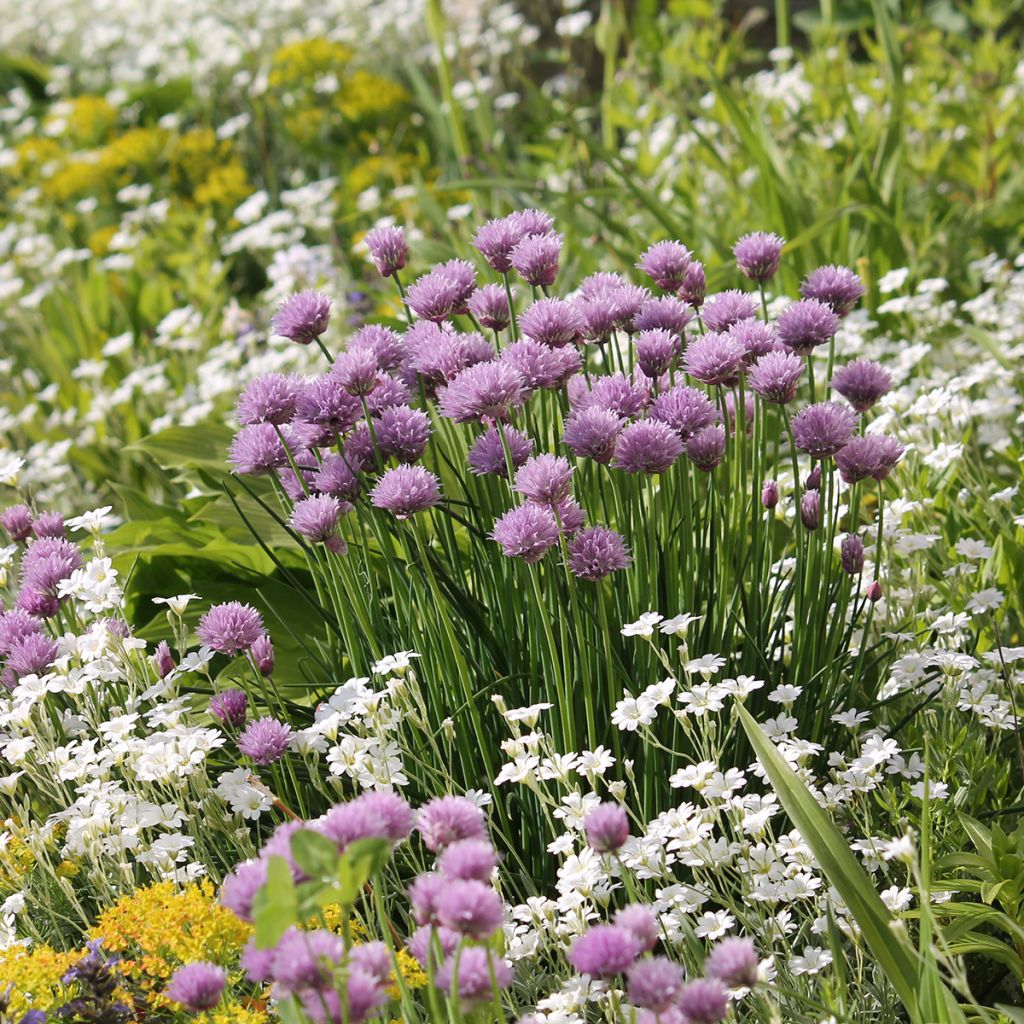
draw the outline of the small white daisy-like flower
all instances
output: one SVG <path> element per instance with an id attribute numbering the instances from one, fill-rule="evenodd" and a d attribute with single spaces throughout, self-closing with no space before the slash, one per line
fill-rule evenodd
<path id="1" fill-rule="evenodd" d="M 663 617 L 659 612 L 648 612 L 641 615 L 637 621 L 624 625 L 621 629 L 622 636 L 637 636 L 645 638 L 652 638 L 655 627 L 662 621 Z"/>

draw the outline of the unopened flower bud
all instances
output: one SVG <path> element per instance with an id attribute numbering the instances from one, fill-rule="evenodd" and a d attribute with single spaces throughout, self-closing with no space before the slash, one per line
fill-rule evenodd
<path id="1" fill-rule="evenodd" d="M 883 595 L 883 590 L 878 580 L 874 580 L 868 587 L 866 591 L 866 595 L 869 600 L 874 603 L 880 600 Z"/>
<path id="2" fill-rule="evenodd" d="M 805 528 L 812 531 L 818 529 L 820 522 L 820 494 L 813 489 L 804 493 L 800 505 L 800 518 Z"/>
<path id="3" fill-rule="evenodd" d="M 811 472 L 807 477 L 805 483 L 806 490 L 819 490 L 822 476 L 820 464 L 813 468 Z"/>
<path id="4" fill-rule="evenodd" d="M 761 496 L 762 504 L 766 509 L 771 510 L 777 506 L 779 499 L 779 488 L 777 482 L 769 479 L 764 482 Z"/>
<path id="5" fill-rule="evenodd" d="M 841 544 L 841 562 L 843 570 L 850 575 L 857 575 L 862 571 L 864 563 L 864 544 L 858 536 L 849 533 L 843 540 Z"/>
<path id="6" fill-rule="evenodd" d="M 273 644 L 268 634 L 263 634 L 252 645 L 251 652 L 254 662 L 261 675 L 269 678 L 273 673 L 275 665 L 275 658 Z"/>
<path id="7" fill-rule="evenodd" d="M 161 641 L 158 645 L 152 657 L 152 662 L 158 674 L 161 679 L 165 678 L 175 669 L 175 661 L 168 645 L 166 641 Z"/>

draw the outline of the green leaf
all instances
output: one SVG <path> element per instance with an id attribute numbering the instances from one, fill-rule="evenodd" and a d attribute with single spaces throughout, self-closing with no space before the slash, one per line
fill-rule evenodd
<path id="1" fill-rule="evenodd" d="M 335 844 L 325 836 L 308 829 L 302 829 L 292 835 L 290 841 L 291 851 L 295 861 L 305 874 L 314 879 L 333 878 L 337 872 L 339 856 Z"/>
<path id="2" fill-rule="evenodd" d="M 390 844 L 386 839 L 376 838 L 367 838 L 354 841 L 349 845 L 341 856 L 338 873 L 342 903 L 349 906 L 355 903 L 366 884 L 373 875 L 383 868 L 390 856 L 391 850 Z"/>
<path id="3" fill-rule="evenodd" d="M 257 893 L 253 903 L 253 913 L 255 924 L 254 940 L 257 947 L 263 949 L 274 946 L 287 929 L 298 922 L 298 898 L 290 867 L 284 858 L 274 855 L 268 862 L 267 881 Z"/>

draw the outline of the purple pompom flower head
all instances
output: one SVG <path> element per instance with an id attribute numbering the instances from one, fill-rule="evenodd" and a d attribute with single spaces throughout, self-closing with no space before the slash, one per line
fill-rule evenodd
<path id="1" fill-rule="evenodd" d="M 337 499 L 328 495 L 318 495 L 301 499 L 294 504 L 290 521 L 291 525 L 299 534 L 315 543 L 324 543 L 330 550 L 335 550 L 341 540 L 337 535 L 341 506 Z"/>
<path id="2" fill-rule="evenodd" d="M 297 398 L 296 405 L 297 419 L 321 425 L 340 434 L 346 431 L 359 420 L 362 414 L 362 408 L 358 399 L 346 392 L 337 379 L 330 372 L 306 381 Z"/>
<path id="3" fill-rule="evenodd" d="M 215 964 L 203 961 L 196 961 L 178 968 L 174 973 L 167 988 L 166 995 L 169 999 L 182 1005 L 193 1011 L 211 1010 L 218 1004 L 227 983 L 227 972 Z"/>
<path id="4" fill-rule="evenodd" d="M 248 696 L 240 689 L 228 689 L 213 695 L 210 700 L 209 710 L 212 715 L 224 724 L 237 728 L 241 727 L 246 721 L 248 706 Z"/>
<path id="5" fill-rule="evenodd" d="M 745 276 L 759 283 L 764 283 L 770 280 L 778 270 L 780 257 L 785 240 L 773 233 L 755 232 L 743 236 L 735 243 L 733 251 L 738 267 Z"/>
<path id="6" fill-rule="evenodd" d="M 526 337 L 507 346 L 501 353 L 500 361 L 512 367 L 521 377 L 524 399 L 538 389 L 553 389 L 559 387 L 580 370 L 582 363 L 578 350 L 570 347 L 553 348 Z"/>
<path id="7" fill-rule="evenodd" d="M 803 526 L 810 531 L 817 530 L 820 524 L 821 503 L 820 492 L 816 490 L 808 490 L 802 495 L 800 505 L 800 516 Z"/>
<path id="8" fill-rule="evenodd" d="M 512 269 L 511 254 L 513 250 L 525 236 L 522 224 L 513 214 L 505 217 L 488 221 L 479 228 L 473 238 L 473 244 L 481 254 L 491 268 L 499 273 L 506 273 Z"/>
<path id="9" fill-rule="evenodd" d="M 230 875 L 225 879 L 220 892 L 220 902 L 243 921 L 252 923 L 252 905 L 256 895 L 266 882 L 268 865 L 265 859 L 247 861 L 238 865 Z"/>
<path id="10" fill-rule="evenodd" d="M 249 605 L 234 601 L 213 606 L 201 618 L 197 628 L 197 634 L 202 644 L 220 653 L 231 655 L 248 650 L 252 645 L 264 632 L 264 624 L 258 611 Z"/>
<path id="11" fill-rule="evenodd" d="M 412 464 L 424 453 L 431 430 L 429 418 L 426 413 L 405 405 L 396 405 L 383 410 L 375 425 L 377 442 L 382 455 L 386 458 L 393 456 L 401 462 Z"/>
<path id="12" fill-rule="evenodd" d="M 848 485 L 870 478 L 881 481 L 886 478 L 905 453 L 903 446 L 891 436 L 869 434 L 854 436 L 847 443 L 836 455 L 836 463 L 842 477 Z"/>
<path id="13" fill-rule="evenodd" d="M 347 394 L 356 397 L 362 397 L 370 394 L 377 385 L 378 365 L 376 355 L 370 348 L 365 347 L 346 350 L 338 355 L 330 372 Z"/>
<path id="14" fill-rule="evenodd" d="M 509 260 L 512 266 L 524 281 L 534 287 L 547 287 L 554 283 L 557 276 L 563 241 L 562 236 L 555 233 L 527 236 L 515 246 L 510 255 Z"/>
<path id="15" fill-rule="evenodd" d="M 844 571 L 850 575 L 859 575 L 864 565 L 864 546 L 860 537 L 854 534 L 847 534 L 841 543 L 841 564 Z"/>
<path id="16" fill-rule="evenodd" d="M 568 563 L 571 571 L 576 577 L 591 581 L 597 581 L 616 571 L 626 569 L 631 563 L 630 551 L 621 535 L 617 532 L 606 527 L 594 526 L 580 531 L 568 545 Z"/>
<path id="17" fill-rule="evenodd" d="M 517 557 L 527 564 L 533 564 L 540 560 L 550 549 L 558 543 L 560 534 L 557 521 L 549 508 L 529 501 L 508 511 L 496 521 L 491 537 L 500 544 L 506 557 Z"/>
<path id="18" fill-rule="evenodd" d="M 817 459 L 832 457 L 847 444 L 853 434 L 856 424 L 856 415 L 847 405 L 836 402 L 823 402 L 806 407 L 797 414 L 792 421 L 792 430 L 797 448 Z"/>
<path id="19" fill-rule="evenodd" d="M 681 384 L 663 393 L 656 398 L 651 407 L 651 419 L 669 425 L 684 442 L 702 429 L 715 423 L 719 418 L 718 410 L 703 391 L 689 386 Z"/>
<path id="20" fill-rule="evenodd" d="M 688 249 L 679 242 L 670 240 L 656 243 L 646 250 L 636 266 L 648 276 L 662 290 L 674 293 L 678 292 L 683 285 L 692 262 L 692 255 Z"/>
<path id="21" fill-rule="evenodd" d="M 17 644 L 28 636 L 42 634 L 43 624 L 42 620 L 18 608 L 13 608 L 0 614 L 0 656 L 7 656 Z"/>
<path id="22" fill-rule="evenodd" d="M 726 332 L 738 322 L 756 317 L 757 303 L 753 296 L 740 290 L 728 290 L 714 295 L 708 299 L 702 310 L 703 321 L 708 331 L 719 333 Z"/>
<path id="23" fill-rule="evenodd" d="M 408 245 L 401 227 L 384 225 L 373 229 L 367 233 L 364 240 L 379 274 L 385 278 L 394 275 L 406 266 L 408 255 Z"/>
<path id="24" fill-rule="evenodd" d="M 687 372 L 701 382 L 713 386 L 722 385 L 730 387 L 737 383 L 744 363 L 745 352 L 728 334 L 718 333 L 708 333 L 693 340 L 687 348 L 685 362 Z"/>
<path id="25" fill-rule="evenodd" d="M 438 867 L 441 873 L 446 879 L 473 880 L 484 882 L 488 881 L 499 861 L 498 855 L 489 841 L 481 839 L 464 839 L 449 845 L 438 858 Z"/>
<path id="26" fill-rule="evenodd" d="M 490 949 L 482 946 L 468 946 L 459 950 L 457 959 L 453 954 L 448 957 L 437 973 L 436 986 L 453 998 L 458 998 L 462 1003 L 470 1005 L 482 1001 L 491 1000 L 494 985 L 501 989 L 505 988 L 512 982 L 512 971 L 508 964 Z"/>
<path id="27" fill-rule="evenodd" d="M 640 944 L 632 934 L 624 928 L 612 925 L 599 925 L 591 928 L 574 942 L 567 958 L 571 966 L 581 973 L 597 977 L 609 977 L 625 972 L 636 960 L 641 950 Z"/>
<path id="28" fill-rule="evenodd" d="M 705 472 L 711 472 L 720 464 L 726 450 L 726 435 L 724 427 L 719 424 L 706 427 L 694 434 L 686 443 L 686 453 L 689 459 L 701 470 Z"/>
<path id="29" fill-rule="evenodd" d="M 256 765 L 267 766 L 279 760 L 288 749 L 291 735 L 291 727 L 271 717 L 264 717 L 249 723 L 239 738 L 238 745 L 240 752 L 251 759 Z"/>
<path id="30" fill-rule="evenodd" d="M 637 363 L 643 373 L 648 377 L 656 379 L 665 374 L 674 363 L 683 348 L 680 337 L 662 329 L 640 331 L 635 340 L 635 347 Z"/>
<path id="31" fill-rule="evenodd" d="M 803 298 L 817 300 L 827 305 L 840 317 L 847 316 L 865 294 L 865 288 L 858 275 L 845 266 L 825 265 L 811 272 L 801 285 L 800 291 Z"/>
<path id="32" fill-rule="evenodd" d="M 475 288 L 475 273 L 469 263 L 464 266 L 469 268 L 467 273 L 458 260 L 440 265 L 416 280 L 407 290 L 407 301 L 411 309 L 422 319 L 439 322 L 462 310 Z"/>
<path id="33" fill-rule="evenodd" d="M 289 422 L 295 414 L 299 383 L 296 378 L 274 373 L 269 373 L 256 378 L 248 384 L 238 401 L 236 411 L 239 422 L 245 426 L 259 423 L 284 424 Z"/>
<path id="34" fill-rule="evenodd" d="M 737 322 L 726 332 L 730 338 L 740 346 L 744 353 L 744 361 L 748 365 L 770 352 L 777 350 L 780 346 L 774 326 L 759 319 L 748 319 Z"/>
<path id="35" fill-rule="evenodd" d="M 869 410 L 886 394 L 891 390 L 892 380 L 888 372 L 879 363 L 866 359 L 858 359 L 837 369 L 834 374 L 831 383 L 831 388 L 849 402 L 858 412 L 863 414 Z"/>
<path id="36" fill-rule="evenodd" d="M 620 804 L 604 801 L 588 813 L 583 821 L 588 845 L 597 853 L 615 853 L 626 843 L 630 833 L 628 816 Z"/>
<path id="37" fill-rule="evenodd" d="M 27 675 L 44 675 L 58 654 L 57 644 L 48 637 L 40 633 L 30 633 L 11 646 L 6 663 L 6 677 L 16 682 Z"/>
<path id="38" fill-rule="evenodd" d="M 341 455 L 330 453 L 324 457 L 319 469 L 312 475 L 311 482 L 313 487 L 317 492 L 331 495 L 342 500 L 353 501 L 360 495 L 362 486 L 356 469 Z"/>
<path id="39" fill-rule="evenodd" d="M 583 333 L 584 325 L 577 308 L 572 303 L 556 298 L 543 298 L 534 303 L 521 314 L 518 321 L 518 326 L 522 336 L 551 347 L 560 347 L 578 342 Z"/>
<path id="40" fill-rule="evenodd" d="M 721 982 L 711 979 L 698 979 L 687 984 L 680 993 L 678 1003 L 688 1024 L 717 1024 L 725 1018 L 728 1007 L 728 995 Z"/>
<path id="41" fill-rule="evenodd" d="M 678 294 L 680 299 L 694 308 L 699 310 L 704 303 L 707 289 L 704 265 L 698 261 L 694 260 L 688 269 Z"/>
<path id="42" fill-rule="evenodd" d="M 439 480 L 435 475 L 421 466 L 407 466 L 403 465 L 389 469 L 383 474 L 371 492 L 370 499 L 373 506 L 390 512 L 402 521 L 435 505 L 440 498 Z"/>
<path id="43" fill-rule="evenodd" d="M 477 941 L 483 941 L 489 938 L 500 928 L 504 909 L 501 899 L 493 889 L 485 883 L 474 879 L 457 879 L 448 882 L 438 894 L 436 901 L 436 914 L 441 925 Z"/>
<path id="44" fill-rule="evenodd" d="M 667 424 L 654 420 L 640 420 L 624 428 L 618 438 L 612 463 L 614 467 L 632 473 L 658 474 L 666 471 L 683 452 L 683 443 L 678 435 Z"/>
<path id="45" fill-rule="evenodd" d="M 376 359 L 378 368 L 384 371 L 394 370 L 401 365 L 404 352 L 404 344 L 401 337 L 393 330 L 382 325 L 370 324 L 361 328 L 352 338 L 347 351 L 366 350 L 372 352 Z"/>
<path id="46" fill-rule="evenodd" d="M 643 904 L 629 904 L 617 911 L 614 917 L 614 924 L 630 932 L 640 945 L 642 951 L 649 952 L 656 946 L 660 936 L 660 926 L 658 917 L 650 906 Z"/>
<path id="47" fill-rule="evenodd" d="M 303 345 L 309 345 L 321 337 L 326 330 L 329 322 L 332 302 L 329 297 L 319 292 L 308 290 L 293 295 L 282 302 L 273 318 L 273 328 L 277 334 Z"/>
<path id="48" fill-rule="evenodd" d="M 513 470 L 517 469 L 525 463 L 533 451 L 533 440 L 505 423 L 490 427 L 475 441 L 468 454 L 468 460 L 471 472 L 477 475 L 487 475 L 492 474 L 504 478 L 508 477 L 508 465 L 502 440 L 504 436 Z"/>
<path id="49" fill-rule="evenodd" d="M 285 992 L 296 993 L 306 990 L 326 991 L 332 987 L 332 968 L 341 962 L 344 954 L 344 944 L 339 937 L 326 930 L 302 930 L 292 927 L 287 930 L 278 942 L 273 967 L 273 979 Z"/>
<path id="50" fill-rule="evenodd" d="M 7 507 L 0 515 L 0 524 L 15 541 L 23 541 L 32 535 L 32 514 L 30 509 L 24 504 Z"/>
<path id="51" fill-rule="evenodd" d="M 461 371 L 438 394 L 438 404 L 442 415 L 459 423 L 471 422 L 477 420 L 502 420 L 507 418 L 511 408 L 520 404 L 522 400 L 522 378 L 514 367 L 505 362 L 480 362 Z"/>
<path id="52" fill-rule="evenodd" d="M 777 331 L 780 342 L 799 355 L 807 356 L 817 347 L 830 341 L 838 329 L 840 323 L 839 318 L 828 305 L 815 299 L 806 299 L 791 304 L 782 311 L 777 322 Z"/>
<path id="53" fill-rule="evenodd" d="M 652 957 L 639 960 L 628 970 L 628 995 L 631 1002 L 639 1007 L 649 1009 L 658 1014 L 663 1013 L 675 1004 L 683 987 L 683 969 L 665 957 Z"/>
<path id="54" fill-rule="evenodd" d="M 529 501 L 548 506 L 557 504 L 569 495 L 573 470 L 565 458 L 546 453 L 529 458 L 516 474 L 514 489 Z"/>
<path id="55" fill-rule="evenodd" d="M 511 320 L 508 298 L 503 287 L 492 283 L 477 289 L 470 298 L 468 304 L 469 310 L 483 327 L 497 331 L 501 331 L 508 327 Z"/>
<path id="56" fill-rule="evenodd" d="M 749 371 L 748 382 L 751 389 L 767 402 L 778 404 L 786 404 L 794 399 L 804 370 L 804 361 L 791 352 L 770 352 L 761 356 Z"/>
<path id="57" fill-rule="evenodd" d="M 682 339 L 686 326 L 694 319 L 694 312 L 674 296 L 662 296 L 646 300 L 634 318 L 633 329 L 638 332 L 649 330 L 666 330 Z"/>
<path id="58" fill-rule="evenodd" d="M 359 840 L 371 838 L 385 838 L 386 827 L 383 818 L 376 808 L 371 805 L 355 800 L 336 805 L 323 816 L 315 825 L 315 830 L 335 843 L 339 851 L 343 851 L 352 843 Z"/>
<path id="59" fill-rule="evenodd" d="M 573 454 L 579 457 L 589 457 L 602 464 L 608 464 L 614 455 L 616 443 L 623 426 L 623 420 L 612 410 L 595 406 L 578 411 L 565 421 L 563 442 Z"/>
<path id="60" fill-rule="evenodd" d="M 52 511 L 47 511 L 39 514 L 32 523 L 32 531 L 36 538 L 42 538 L 46 537 L 63 539 L 66 535 L 66 530 L 64 520 L 60 513 Z"/>
<path id="61" fill-rule="evenodd" d="M 417 816 L 417 827 L 421 834 L 424 843 L 431 852 L 438 853 L 453 842 L 473 838 L 481 839 L 486 837 L 484 814 L 477 805 L 463 797 L 448 796 L 434 799 L 421 807 Z"/>
<path id="62" fill-rule="evenodd" d="M 286 466 L 288 461 L 287 454 L 274 425 L 268 422 L 262 422 L 243 427 L 235 436 L 231 444 L 229 458 L 235 472 L 250 475 L 264 475 Z"/>
<path id="63" fill-rule="evenodd" d="M 741 937 L 729 937 L 723 939 L 714 946 L 705 961 L 704 970 L 708 977 L 720 982 L 728 988 L 752 987 L 757 984 L 759 962 L 754 943 L 749 939 Z"/>
<path id="64" fill-rule="evenodd" d="M 362 794 L 351 803 L 361 806 L 377 816 L 383 824 L 384 836 L 393 843 L 397 843 L 409 837 L 414 826 L 415 820 L 412 809 L 404 798 L 395 793 L 384 791 L 373 791 Z"/>
<path id="65" fill-rule="evenodd" d="M 583 390 L 574 404 L 574 411 L 596 407 L 610 410 L 624 420 L 637 415 L 644 409 L 648 399 L 648 391 L 620 373 L 594 378 L 590 391 Z"/>

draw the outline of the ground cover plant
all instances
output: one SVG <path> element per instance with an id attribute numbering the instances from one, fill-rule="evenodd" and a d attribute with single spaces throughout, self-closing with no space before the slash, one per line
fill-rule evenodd
<path id="1" fill-rule="evenodd" d="M 1019 1021 L 1024 1013 L 1024 747 L 1021 736 L 1023 258 L 1019 254 L 1020 20 L 1012 5 L 855 3 L 841 5 L 389 3 L 337 0 L 313 13 L 299 5 L 81 6 L 43 35 L 44 3 L 0 26 L 3 368 L 0 469 L 0 1015 L 12 1021 L 550 1022 Z"/>

